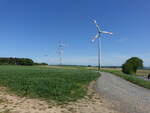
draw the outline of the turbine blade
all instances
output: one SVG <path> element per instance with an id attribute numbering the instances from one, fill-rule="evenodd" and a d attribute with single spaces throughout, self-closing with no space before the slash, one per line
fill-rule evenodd
<path id="1" fill-rule="evenodd" d="M 100 28 L 96 21 L 97 20 L 93 20 L 94 24 L 95 24 L 98 31 L 99 32 L 101 32 Z"/>
<path id="2" fill-rule="evenodd" d="M 112 35 L 113 33 L 112 32 L 102 31 L 101 32 L 101 33 L 108 34 Z"/>
<path id="3" fill-rule="evenodd" d="M 94 42 L 98 37 L 99 39 L 99 34 L 98 32 L 94 38 L 92 38 L 92 42 Z"/>

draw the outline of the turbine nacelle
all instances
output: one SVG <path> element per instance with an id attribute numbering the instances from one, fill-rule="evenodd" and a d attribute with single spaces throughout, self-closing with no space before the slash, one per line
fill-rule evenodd
<path id="1" fill-rule="evenodd" d="M 92 42 L 93 42 L 98 38 L 100 38 L 100 35 L 103 34 L 108 34 L 112 35 L 114 33 L 105 31 L 100 30 L 100 28 L 96 21 L 97 20 L 93 20 L 93 21 L 96 26 L 98 32 L 94 38 L 92 38 Z"/>

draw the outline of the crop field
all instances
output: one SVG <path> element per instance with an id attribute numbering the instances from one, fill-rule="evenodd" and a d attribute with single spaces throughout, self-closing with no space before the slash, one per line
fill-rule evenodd
<path id="1" fill-rule="evenodd" d="M 148 69 L 146 70 L 139 70 L 137 71 L 137 75 L 142 76 L 148 76 L 146 75 L 150 74 L 150 70 Z"/>
<path id="2" fill-rule="evenodd" d="M 98 78 L 100 75 L 94 71 L 85 69 L 73 69 L 69 68 L 69 69 L 53 67 L 27 66 L 0 66 L 0 85 L 6 87 L 12 92 L 18 95 L 22 96 L 26 96 L 35 98 L 39 98 L 49 100 L 54 100 L 60 102 L 62 102 L 73 101 L 77 99 L 85 97 L 87 85 L 92 81 Z"/>

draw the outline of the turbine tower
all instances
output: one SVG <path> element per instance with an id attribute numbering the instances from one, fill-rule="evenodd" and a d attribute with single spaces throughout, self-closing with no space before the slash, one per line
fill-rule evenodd
<path id="1" fill-rule="evenodd" d="M 102 31 L 96 21 L 95 19 L 94 21 L 93 21 L 96 26 L 97 30 L 97 33 L 95 37 L 93 39 L 92 37 L 92 42 L 94 42 L 97 38 L 98 40 L 98 70 L 102 69 L 101 68 L 101 37 L 102 39 L 101 34 L 108 34 L 112 35 L 113 33 L 112 32 Z"/>
<path id="2" fill-rule="evenodd" d="M 59 41 L 58 48 L 59 61 L 59 64 L 62 65 L 63 58 L 64 48 L 66 45 L 61 41 Z"/>

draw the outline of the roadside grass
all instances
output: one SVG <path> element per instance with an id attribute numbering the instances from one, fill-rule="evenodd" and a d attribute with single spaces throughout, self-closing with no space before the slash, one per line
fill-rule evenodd
<path id="1" fill-rule="evenodd" d="M 49 100 L 54 100 L 57 102 L 62 103 L 70 101 L 74 101 L 78 99 L 83 98 L 86 94 L 87 87 L 90 82 L 97 79 L 100 75 L 94 71 L 85 69 L 73 69 L 55 68 L 51 68 L 35 66 L 0 66 L 0 85 L 3 86 L 7 87 L 11 92 L 13 92 L 18 95 L 22 96 L 26 96 L 35 98 L 39 98 Z"/>
<path id="2" fill-rule="evenodd" d="M 122 72 L 118 70 L 103 70 L 103 71 L 111 73 L 120 77 L 126 80 L 138 85 L 148 89 L 150 89 L 150 81 L 148 81 L 138 78 L 134 75 L 129 75 L 125 74 Z"/>

